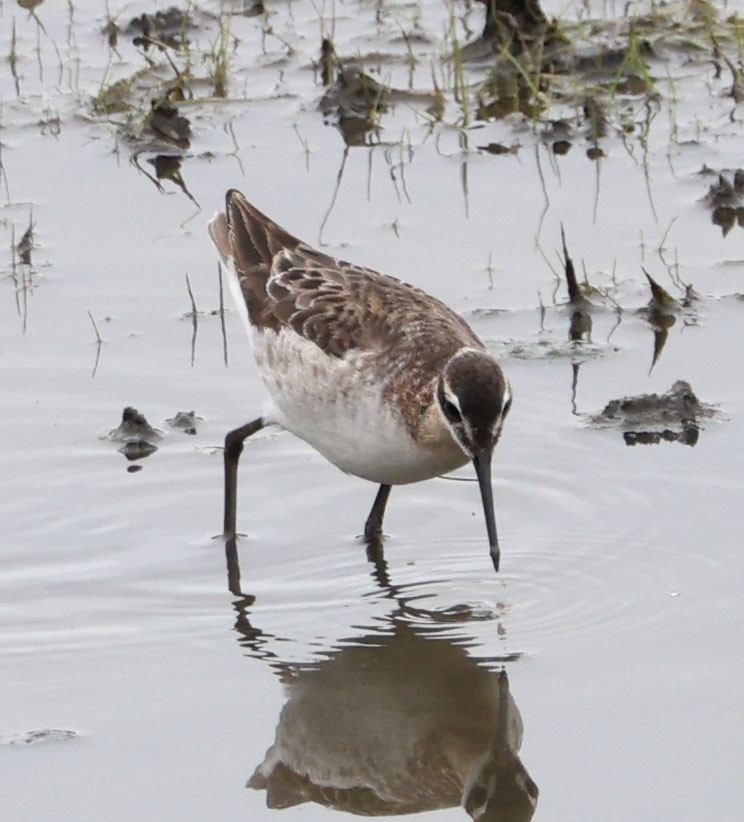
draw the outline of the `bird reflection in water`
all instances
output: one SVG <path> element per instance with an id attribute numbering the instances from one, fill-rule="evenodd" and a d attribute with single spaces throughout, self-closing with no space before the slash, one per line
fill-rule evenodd
<path id="1" fill-rule="evenodd" d="M 452 622 L 442 622 L 441 612 L 428 612 L 411 604 L 414 597 L 387 583 L 385 595 L 395 604 L 392 611 L 360 637 L 341 640 L 311 663 L 285 663 L 268 648 L 276 640 L 250 624 L 247 610 L 252 598 L 246 597 L 236 603 L 241 644 L 254 656 L 268 662 L 280 677 L 288 697 L 278 720 L 275 741 L 248 781 L 249 788 L 266 791 L 268 808 L 282 809 L 308 802 L 358 815 L 375 816 L 409 814 L 461 805 L 474 821 L 522 822 L 533 818 L 539 790 L 517 755 L 522 741 L 522 720 L 509 688 L 504 658 L 476 660 L 467 651 L 476 641 L 453 632 Z M 231 578 L 234 584 L 238 573 L 233 566 Z"/>

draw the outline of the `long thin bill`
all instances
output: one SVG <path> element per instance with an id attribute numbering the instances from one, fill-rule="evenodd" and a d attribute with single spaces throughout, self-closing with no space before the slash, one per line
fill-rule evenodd
<path id="1" fill-rule="evenodd" d="M 491 480 L 491 468 L 492 450 L 486 449 L 475 456 L 473 461 L 479 484 L 484 511 L 489 542 L 491 559 L 495 570 L 499 570 L 500 555 L 496 527 Z"/>

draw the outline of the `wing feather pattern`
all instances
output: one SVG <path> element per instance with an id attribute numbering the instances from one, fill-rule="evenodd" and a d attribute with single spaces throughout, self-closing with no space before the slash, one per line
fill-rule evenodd
<path id="1" fill-rule="evenodd" d="M 429 357 L 448 357 L 463 345 L 481 348 L 482 344 L 464 321 L 441 302 L 415 287 L 389 276 L 333 258 L 312 248 L 291 235 L 255 208 L 236 190 L 227 194 L 227 228 L 230 254 L 242 288 L 251 321 L 255 326 L 276 330 L 288 326 L 332 357 L 342 357 L 349 351 L 396 350 L 426 351 Z"/>

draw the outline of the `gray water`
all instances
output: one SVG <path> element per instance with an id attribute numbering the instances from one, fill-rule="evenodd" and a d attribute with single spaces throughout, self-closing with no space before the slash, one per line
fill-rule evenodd
<path id="1" fill-rule="evenodd" d="M 483 11 L 436 3 L 337 3 L 335 11 L 299 0 L 270 7 L 266 17 L 232 16 L 229 99 L 185 102 L 193 133 L 181 170 L 190 198 L 171 179 L 157 186 L 130 161 L 135 151 L 142 169 L 163 148 L 124 139 L 120 117 L 93 115 L 90 101 L 104 85 L 139 72 L 147 62 L 123 34 L 114 53 L 105 42 L 103 3 L 0 5 L 0 54 L 17 56 L 0 64 L 0 529 L 0 784 L 4 818 L 16 820 L 339 819 L 375 801 L 384 818 L 427 807 L 423 818 L 467 820 L 458 795 L 495 741 L 504 743 L 504 783 L 533 780 L 540 792 L 535 820 L 740 820 L 744 811 L 742 720 L 742 496 L 744 231 L 714 226 L 705 196 L 721 170 L 731 177 L 741 159 L 741 113 L 730 95 L 731 75 L 716 76 L 707 52 L 665 52 L 651 65 L 661 92 L 647 141 L 610 131 L 599 162 L 588 159 L 583 131 L 560 158 L 518 117 L 460 127 L 461 112 L 448 91 L 442 123 L 421 114 L 449 47 L 448 20 L 453 8 L 476 36 Z M 228 574 L 220 532 L 224 432 L 258 415 L 265 400 L 238 317 L 227 301 L 221 317 L 219 275 L 204 223 L 235 186 L 288 230 L 334 254 L 407 279 L 456 307 L 501 358 L 516 397 L 493 467 L 503 571 L 492 572 L 476 484 L 445 479 L 393 490 L 386 520 L 387 580 L 377 577 L 358 538 L 375 488 L 339 472 L 288 434 L 263 434 L 248 443 L 242 460 L 238 518 L 240 589 Z M 396 101 L 373 144 L 346 148 L 338 130 L 322 121 L 315 70 L 321 33 L 335 13 L 335 50 L 359 58 L 384 82 L 419 93 Z M 702 421 L 695 447 L 668 441 L 628 448 L 618 427 L 590 421 L 612 399 L 666 391 L 681 378 L 717 413 Z M 579 274 L 597 288 L 591 340 L 571 344 L 561 250 L 561 225 Z M 641 313 L 650 295 L 642 266 L 676 299 L 690 283 L 700 298 L 678 315 L 653 369 L 654 334 Z M 129 463 L 109 436 L 125 406 L 136 406 L 163 435 L 153 456 Z M 193 34 L 195 68 L 217 38 L 219 3 L 207 3 Z M 622 9 L 544 6 L 567 20 L 620 18 Z M 267 794 L 286 810 L 268 809 L 265 775 L 282 759 L 289 776 Z M 135 3 L 107 7 L 123 27 L 136 14 L 166 6 Z M 193 409 L 198 417 L 194 435 L 170 427 L 166 420 Z M 399 31 L 412 32 L 418 62 L 410 79 Z M 31 220 L 34 225 L 30 264 L 14 251 Z M 519 148 L 499 157 L 476 148 L 493 142 Z M 139 98 L 146 113 L 155 79 L 147 76 Z M 473 84 L 488 70 L 476 62 L 466 67 Z"/>

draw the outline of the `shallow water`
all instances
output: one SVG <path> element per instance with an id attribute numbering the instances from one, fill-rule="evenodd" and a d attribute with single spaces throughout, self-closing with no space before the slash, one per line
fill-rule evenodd
<path id="1" fill-rule="evenodd" d="M 349 148 L 316 108 L 322 93 L 314 74 L 321 28 L 315 5 L 300 1 L 270 9 L 269 18 L 234 17 L 230 100 L 186 104 L 194 132 L 181 174 L 198 207 L 171 181 L 158 188 L 129 161 L 134 148 L 88 106 L 105 81 L 130 76 L 145 63 L 123 36 L 114 55 L 105 44 L 105 5 L 87 2 L 68 7 L 0 5 L 0 54 L 10 55 L 15 24 L 16 75 L 0 65 L 0 265 L 1 549 L 0 600 L 0 791 L 8 820 L 275 818 L 257 771 L 272 746 L 325 790 L 278 772 L 271 804 L 291 804 L 281 818 L 340 819 L 383 795 L 382 816 L 426 808 L 425 818 L 468 819 L 457 797 L 496 741 L 509 753 L 492 769 L 523 798 L 528 773 L 540 791 L 535 820 L 741 819 L 744 791 L 736 764 L 741 759 L 742 507 L 743 383 L 736 377 L 742 355 L 744 233 L 736 225 L 724 236 L 703 200 L 714 178 L 699 175 L 702 166 L 733 172 L 741 158 L 741 114 L 702 54 L 668 58 L 677 102 L 665 88 L 645 155 L 613 133 L 601 142 L 607 157 L 592 163 L 580 133 L 567 156 L 554 157 L 526 126 L 512 119 L 457 128 L 453 101 L 434 130 L 409 99 L 383 116 L 379 145 Z M 387 580 L 375 574 L 357 537 L 375 493 L 287 434 L 265 434 L 248 443 L 242 462 L 238 520 L 240 591 L 229 573 L 221 540 L 221 444 L 226 431 L 259 414 L 264 397 L 236 314 L 229 307 L 221 323 L 218 273 L 204 223 L 235 186 L 289 230 L 335 254 L 411 280 L 455 306 L 503 359 L 516 399 L 495 459 L 495 490 L 503 572 L 492 573 L 476 484 L 445 479 L 393 490 L 386 520 Z M 379 53 L 380 74 L 400 89 L 409 85 L 400 30 L 421 29 L 413 90 L 431 90 L 431 54 L 444 55 L 450 6 L 349 3 L 336 8 L 335 46 L 339 55 Z M 611 399 L 667 390 L 680 378 L 717 409 L 693 448 L 674 442 L 627 447 L 619 430 L 589 423 Z M 675 273 L 701 295 L 690 311 L 679 316 L 652 371 L 653 332 L 638 311 L 650 299 L 642 265 L 676 298 Z M 562 225 L 578 272 L 598 288 L 591 342 L 571 344 L 560 253 Z M 108 434 L 131 404 L 164 434 L 136 473 Z M 170 427 L 166 420 L 192 408 L 198 416 L 195 436 Z M 12 252 L 31 220 L 35 224 L 30 266 Z M 108 9 L 122 21 L 161 6 L 134 3 Z M 494 157 L 476 146 L 517 141 L 518 153 Z M 212 42 L 217 24 L 205 15 L 196 38 Z M 623 10 L 597 5 L 594 16 L 619 18 Z M 466 16 L 474 36 L 482 25 L 476 8 Z M 198 309 L 195 336 L 186 274 Z M 521 819 L 515 797 L 505 819 Z"/>

